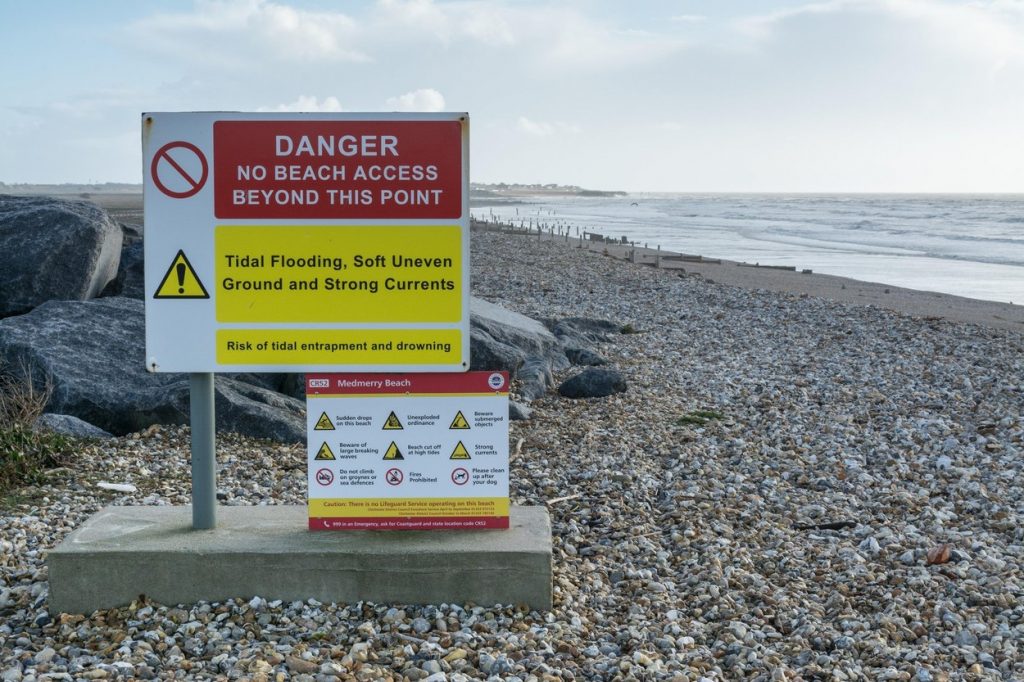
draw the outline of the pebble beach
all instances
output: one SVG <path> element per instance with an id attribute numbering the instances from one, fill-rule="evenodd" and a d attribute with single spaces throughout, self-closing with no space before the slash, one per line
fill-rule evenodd
<path id="1" fill-rule="evenodd" d="M 605 399 L 569 400 L 552 393 L 531 403 L 532 417 L 511 424 L 511 497 L 514 504 L 547 506 L 553 526 L 554 609 L 542 613 L 512 604 L 340 604 L 268 602 L 255 594 L 230 602 L 173 605 L 139 599 L 128 606 L 83 616 L 47 614 L 46 553 L 90 515 L 106 505 L 178 505 L 189 503 L 188 430 L 159 426 L 130 436 L 84 444 L 65 466 L 48 473 L 46 482 L 14 491 L 0 501 L 0 680 L 88 679 L 455 680 L 1024 680 L 1024 334 L 1020 330 L 825 298 L 751 280 L 738 287 L 699 271 L 657 269 L 565 243 L 491 231 L 473 231 L 473 295 L 535 318 L 589 317 L 615 321 L 626 331 L 597 349 L 628 381 L 628 391 Z M 305 504 L 306 449 L 223 435 L 218 439 L 219 497 L 227 505 Z M 107 489 L 101 483 L 131 484 L 133 492 Z"/>

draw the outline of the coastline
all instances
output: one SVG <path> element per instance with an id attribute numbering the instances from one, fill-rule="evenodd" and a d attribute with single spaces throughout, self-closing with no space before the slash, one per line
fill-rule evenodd
<path id="1" fill-rule="evenodd" d="M 794 292 L 782 272 L 707 263 L 708 274 L 628 263 L 597 247 L 587 250 L 516 234 L 479 230 L 471 241 L 473 294 L 539 320 L 594 318 L 613 321 L 620 331 L 595 340 L 595 351 L 628 382 L 627 391 L 603 398 L 571 400 L 550 391 L 532 402 L 530 419 L 510 422 L 510 502 L 545 507 L 551 519 L 554 608 L 542 613 L 511 605 L 270 602 L 252 594 L 221 602 L 179 606 L 146 600 L 80 617 L 47 614 L 46 551 L 103 506 L 188 504 L 189 429 L 157 425 L 124 437 L 81 443 L 73 460 L 6 498 L 0 506 L 0 544 L 8 582 L 0 587 L 0 667 L 5 679 L 40 679 L 45 673 L 94 678 L 251 675 L 253 679 L 484 680 L 662 679 L 683 682 L 734 679 L 932 680 L 1019 679 L 1024 672 L 1020 561 L 1024 506 L 1024 430 L 1020 366 L 1024 335 L 992 326 L 910 317 L 876 305 L 855 305 Z M 218 436 L 218 498 L 224 505 L 305 504 L 307 448 L 224 434 Z M 725 283 L 715 268 L 749 273 L 750 288 Z M 554 372 L 556 383 L 582 371 L 575 366 Z M 763 287 L 766 275 L 786 290 Z"/>
<path id="2" fill-rule="evenodd" d="M 968 298 L 943 293 L 897 287 L 890 285 L 819 273 L 810 273 L 766 266 L 756 267 L 724 259 L 676 260 L 684 255 L 677 252 L 630 246 L 615 242 L 604 242 L 535 232 L 527 233 L 510 225 L 473 221 L 474 230 L 499 231 L 530 239 L 553 242 L 565 247 L 603 254 L 618 260 L 637 262 L 683 276 L 698 276 L 710 281 L 751 290 L 762 289 L 779 293 L 810 296 L 851 305 L 874 306 L 917 318 L 940 319 L 1020 332 L 1024 332 L 1024 305 Z"/>
<path id="3" fill-rule="evenodd" d="M 718 283 L 749 289 L 763 289 L 780 293 L 812 296 L 851 305 L 875 306 L 919 318 L 936 318 L 1015 331 L 1024 332 L 1024 305 L 969 298 L 938 292 L 906 288 L 856 279 L 813 272 L 809 274 L 770 267 L 740 267 L 736 261 L 714 259 L 701 262 L 688 261 L 684 262 L 661 261 L 662 268 L 687 276 L 700 276 Z M 639 261 L 649 265 L 655 264 L 657 256 L 681 256 L 677 252 L 628 247 L 615 242 L 596 242 L 570 237 L 566 243 L 564 236 L 532 233 L 524 234 L 520 228 L 498 223 L 499 229 L 531 238 L 561 242 L 565 247 L 578 248 L 581 242 L 585 250 L 602 253 L 607 250 L 609 256 L 627 261 L 634 249 Z M 142 194 L 103 192 L 83 195 L 53 194 L 67 198 L 83 198 L 95 202 L 121 222 L 142 224 Z M 496 224 L 473 219 L 473 230 L 494 230 Z M 513 203 L 530 195 L 520 192 L 509 192 L 506 200 Z"/>

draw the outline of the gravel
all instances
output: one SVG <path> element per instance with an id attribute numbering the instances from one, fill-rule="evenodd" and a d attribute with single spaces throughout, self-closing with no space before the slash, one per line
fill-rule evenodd
<path id="1" fill-rule="evenodd" d="M 627 391 L 603 398 L 567 400 L 552 392 L 530 403 L 530 420 L 511 422 L 513 503 L 548 506 L 553 522 L 555 608 L 542 614 L 516 605 L 440 604 L 436 605 L 283 603 L 248 594 L 227 602 L 172 605 L 146 601 L 83 616 L 47 614 L 46 552 L 91 514 L 107 504 L 162 505 L 188 503 L 188 430 L 160 426 L 129 436 L 83 445 L 70 464 L 48 473 L 46 482 L 10 493 L 0 509 L 0 680 L 82 679 L 505 680 L 661 679 L 670 680 L 1024 680 L 1024 523 L 1024 338 L 1018 333 L 835 303 L 809 296 L 727 287 L 698 277 L 616 261 L 593 252 L 508 234 L 473 234 L 473 293 L 537 319 L 578 316 L 610 319 L 633 331 L 595 349 L 627 380 Z M 306 496 L 304 449 L 224 435 L 218 441 L 221 504 L 302 504 Z M 111 490 L 100 482 L 135 486 Z"/>

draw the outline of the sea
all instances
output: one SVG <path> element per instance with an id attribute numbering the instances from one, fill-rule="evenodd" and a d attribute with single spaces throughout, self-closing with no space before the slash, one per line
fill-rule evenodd
<path id="1" fill-rule="evenodd" d="M 472 206 L 473 217 L 568 231 L 573 236 L 584 230 L 668 251 L 767 265 L 780 265 L 896 286 L 994 301 L 1024 304 L 1024 194 L 1003 195 L 931 194 L 827 195 L 813 194 L 699 194 L 635 193 L 612 196 L 533 196 Z"/>

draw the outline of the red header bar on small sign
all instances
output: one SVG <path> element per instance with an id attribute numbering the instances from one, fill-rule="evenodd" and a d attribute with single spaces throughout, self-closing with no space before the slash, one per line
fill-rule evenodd
<path id="1" fill-rule="evenodd" d="M 426 394 L 450 394 L 454 395 L 508 393 L 509 389 L 508 372 L 475 371 L 462 373 L 386 374 L 378 373 L 352 374 L 306 374 L 306 391 L 308 395 Z"/>
<path id="2" fill-rule="evenodd" d="M 462 217 L 463 123 L 456 120 L 420 121 L 355 121 L 333 120 L 286 121 L 272 120 L 222 120 L 214 123 L 214 173 L 215 217 L 224 219 L 458 219 Z"/>

